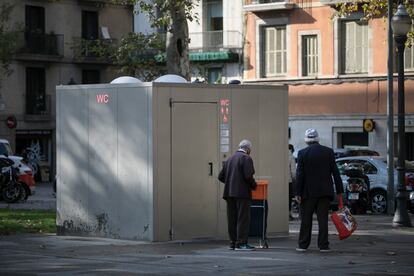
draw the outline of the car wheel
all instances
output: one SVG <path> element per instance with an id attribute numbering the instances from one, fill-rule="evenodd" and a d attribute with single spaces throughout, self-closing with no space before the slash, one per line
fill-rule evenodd
<path id="1" fill-rule="evenodd" d="M 382 214 L 386 212 L 387 210 L 387 202 L 386 193 L 383 191 L 379 191 L 374 191 L 371 195 L 371 209 L 373 214 Z"/>
<path id="2" fill-rule="evenodd" d="M 29 193 L 28 188 L 24 185 L 21 184 L 20 197 L 19 196 L 20 201 L 26 201 L 28 199 Z"/>
<path id="3" fill-rule="evenodd" d="M 19 200 L 20 195 L 22 187 L 21 186 L 19 183 L 14 182 L 10 181 L 2 190 L 2 196 L 3 198 L 6 203 L 14 203 Z"/>

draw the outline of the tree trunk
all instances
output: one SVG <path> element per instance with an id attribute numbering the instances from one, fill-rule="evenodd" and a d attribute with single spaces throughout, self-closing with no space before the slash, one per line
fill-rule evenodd
<path id="1" fill-rule="evenodd" d="M 184 9 L 177 8 L 173 3 L 170 11 L 171 13 L 171 29 L 167 32 L 166 47 L 166 56 L 167 70 L 169 74 L 176 74 L 181 76 L 190 81 L 189 51 L 188 48 L 188 41 L 189 43 L 188 34 L 188 24 L 186 18 Z"/>

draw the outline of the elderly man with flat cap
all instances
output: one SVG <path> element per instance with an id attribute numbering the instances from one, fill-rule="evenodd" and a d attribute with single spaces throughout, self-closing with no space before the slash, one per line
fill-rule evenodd
<path id="1" fill-rule="evenodd" d="M 315 211 L 317 215 L 319 235 L 318 236 L 318 245 L 320 252 L 330 252 L 328 237 L 328 215 L 330 203 L 334 197 L 334 193 L 333 184 L 335 183 L 336 192 L 338 196 L 342 196 L 343 190 L 343 184 L 336 164 L 333 150 L 325 146 L 319 145 L 319 136 L 316 129 L 311 128 L 305 131 L 305 142 L 309 145 L 298 152 L 296 176 L 296 199 L 300 202 L 301 222 L 297 252 L 305 252 L 310 244 L 311 240 L 313 214 Z"/>
<path id="2" fill-rule="evenodd" d="M 242 140 L 237 151 L 226 161 L 219 175 L 218 179 L 225 184 L 223 196 L 227 203 L 227 210 L 228 230 L 230 241 L 230 245 L 229 249 L 236 250 L 254 250 L 248 243 L 248 238 L 250 223 L 250 207 L 252 196 L 251 191 L 256 188 L 257 185 L 253 176 L 255 172 L 252 159 L 250 155 L 252 145 L 250 141 L 246 140 Z"/>

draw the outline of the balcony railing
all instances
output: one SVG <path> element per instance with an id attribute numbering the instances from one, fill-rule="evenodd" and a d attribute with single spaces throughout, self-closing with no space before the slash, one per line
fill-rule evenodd
<path id="1" fill-rule="evenodd" d="M 291 9 L 293 8 L 295 4 L 294 4 L 293 0 L 252 0 L 250 4 L 244 5 L 245 6 L 243 8 L 245 12 L 259 12 L 263 11 L 280 10 L 286 10 Z"/>
<path id="2" fill-rule="evenodd" d="M 111 62 L 109 58 L 112 52 L 118 41 L 115 39 L 101 39 L 91 40 L 83 39 L 78 37 L 73 39 L 71 46 L 74 56 L 75 60 L 94 61 L 99 61 L 104 63 Z"/>
<path id="3" fill-rule="evenodd" d="M 242 42 L 242 34 L 237 31 L 205 31 L 207 32 L 189 33 L 190 40 L 189 49 L 192 50 L 209 50 L 230 49 L 239 49 L 243 47 Z"/>
<path id="4" fill-rule="evenodd" d="M 27 95 L 26 98 L 26 109 L 25 120 L 29 121 L 30 120 L 50 120 L 51 118 L 52 111 L 51 96 L 49 95 L 39 94 L 41 95 Z"/>
<path id="5" fill-rule="evenodd" d="M 21 45 L 18 53 L 25 54 L 50 55 L 49 56 L 64 56 L 64 36 L 59 34 L 46 34 L 40 33 L 22 32 L 19 37 L 19 45 Z"/>

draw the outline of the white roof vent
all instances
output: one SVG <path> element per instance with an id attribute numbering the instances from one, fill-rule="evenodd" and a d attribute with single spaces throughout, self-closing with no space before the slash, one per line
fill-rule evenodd
<path id="1" fill-rule="evenodd" d="M 165 83 L 187 83 L 187 80 L 181 76 L 172 74 L 169 74 L 159 77 L 152 82 Z"/>
<path id="2" fill-rule="evenodd" d="M 115 79 L 110 82 L 112 84 L 117 84 L 134 83 L 142 83 L 142 81 L 137 78 L 128 76 L 122 76 Z"/>

